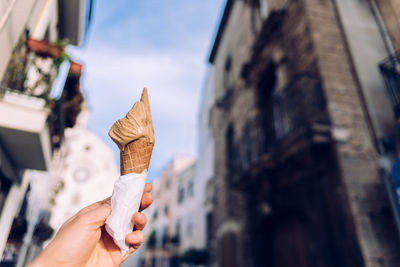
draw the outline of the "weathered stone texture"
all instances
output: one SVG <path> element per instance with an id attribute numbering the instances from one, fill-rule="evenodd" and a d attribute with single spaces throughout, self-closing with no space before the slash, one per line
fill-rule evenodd
<path id="1" fill-rule="evenodd" d="M 400 1 L 396 0 L 376 0 L 376 2 L 382 15 L 386 28 L 388 31 L 393 44 L 395 50 L 400 50 L 400 33 L 399 35 L 400 29 Z"/>
<path id="2" fill-rule="evenodd" d="M 358 86 L 352 65 L 339 23 L 335 14 L 335 6 L 329 1 L 308 0 L 309 19 L 313 34 L 316 51 L 319 56 L 319 67 L 324 85 L 327 102 L 333 128 L 339 128 L 348 132 L 349 136 L 346 141 L 337 143 L 338 160 L 342 177 L 350 202 L 351 211 L 363 257 L 365 261 L 365 266 L 394 266 L 393 259 L 398 258 L 400 254 L 396 249 L 399 245 L 398 239 L 394 242 L 390 235 L 383 233 L 379 221 L 387 220 L 382 212 L 389 209 L 389 202 L 378 171 L 376 155 L 366 121 L 366 115 L 357 87 Z M 396 229 L 393 221 L 388 232 L 396 233 Z M 389 218 L 393 219 L 390 214 L 384 214 Z M 323 17 L 316 15 L 323 13 Z M 336 48 L 332 49 L 332 42 Z M 372 217 L 376 219 L 372 222 Z"/>
<path id="3" fill-rule="evenodd" d="M 275 229 L 279 230 L 280 224 L 287 223 L 285 215 L 296 216 L 303 223 L 304 231 L 309 234 L 313 266 L 396 266 L 400 264 L 400 244 L 387 196 L 378 169 L 377 155 L 367 114 L 349 49 L 336 10 L 335 1 L 327 0 L 288 1 L 283 12 L 272 9 L 280 1 L 272 1 L 270 16 L 262 26 L 254 17 L 257 13 L 248 1 L 235 1 L 215 58 L 215 94 L 217 101 L 211 111 L 211 119 L 215 143 L 215 191 L 214 232 L 222 235 L 228 225 L 237 224 L 236 228 L 244 231 L 248 230 L 249 234 L 238 234 L 238 247 L 243 248 L 240 255 L 239 266 L 256 266 L 259 262 L 274 264 L 273 254 Z M 247 185 L 245 189 L 232 186 L 232 170 L 228 169 L 227 148 L 227 132 L 229 127 L 233 128 L 234 143 L 240 146 L 246 138 L 248 122 L 256 121 L 269 110 L 260 105 L 260 81 L 265 78 L 266 70 L 272 63 L 276 68 L 276 92 L 289 91 L 297 76 L 307 74 L 321 84 L 324 106 L 316 108 L 315 113 L 328 114 L 330 120 L 318 121 L 320 128 L 329 129 L 329 134 L 316 133 L 325 144 L 310 144 L 307 133 L 309 124 L 314 126 L 313 113 L 299 128 L 293 129 L 286 138 L 277 143 L 271 156 L 273 164 L 264 162 L 264 166 L 252 165 L 251 169 L 257 168 L 259 172 L 248 172 L 242 183 Z M 289 102 L 295 105 L 286 111 L 304 115 L 305 106 L 295 106 L 305 100 L 303 94 L 316 93 L 301 87 L 302 92 L 293 95 Z M 218 238 L 213 241 L 212 262 L 215 267 L 222 257 Z M 265 238 L 265 252 L 253 247 Z M 257 229 L 273 229 L 260 236 L 254 235 Z M 229 56 L 232 60 L 229 71 L 226 67 Z M 265 127 L 258 122 L 260 128 Z M 269 259 L 261 259 L 260 255 Z"/>

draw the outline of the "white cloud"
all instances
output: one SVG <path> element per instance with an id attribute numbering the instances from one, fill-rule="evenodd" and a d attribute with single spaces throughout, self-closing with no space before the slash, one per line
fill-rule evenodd
<path id="1" fill-rule="evenodd" d="M 175 153 L 195 154 L 197 115 L 200 91 L 205 70 L 205 62 L 199 59 L 205 58 L 203 53 L 195 54 L 183 51 L 160 51 L 154 50 L 150 52 L 127 51 L 105 46 L 101 47 L 93 47 L 85 51 L 72 50 L 70 53 L 83 60 L 87 66 L 82 86 L 88 93 L 89 104 L 92 108 L 92 116 L 90 124 L 95 131 L 104 139 L 108 138 L 106 134 L 113 122 L 125 115 L 135 101 L 139 99 L 142 88 L 146 86 L 149 92 L 150 101 L 156 133 L 156 145 L 153 155 L 152 163 L 153 173 L 159 170 Z"/>
<path id="2" fill-rule="evenodd" d="M 139 99 L 141 91 L 144 86 L 148 87 L 156 136 L 156 144 L 153 154 L 150 175 L 154 175 L 158 171 L 177 153 L 194 155 L 196 149 L 197 115 L 201 88 L 205 71 L 205 60 L 211 41 L 217 15 L 224 0 L 182 1 L 141 1 L 117 0 L 119 1 L 98 3 L 87 45 L 80 49 L 70 49 L 71 54 L 85 63 L 85 74 L 82 82 L 92 113 L 89 127 L 114 149 L 118 153 L 107 135 L 108 130 L 115 121 L 125 115 L 135 101 Z"/>

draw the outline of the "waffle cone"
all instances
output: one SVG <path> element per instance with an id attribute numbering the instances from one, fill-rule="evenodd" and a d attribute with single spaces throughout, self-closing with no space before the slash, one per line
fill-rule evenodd
<path id="1" fill-rule="evenodd" d="M 153 149 L 154 143 L 150 143 L 149 139 L 145 138 L 141 138 L 128 144 L 125 149 L 120 151 L 120 169 L 121 175 L 132 173 L 142 173 L 143 171 L 148 169 Z"/>

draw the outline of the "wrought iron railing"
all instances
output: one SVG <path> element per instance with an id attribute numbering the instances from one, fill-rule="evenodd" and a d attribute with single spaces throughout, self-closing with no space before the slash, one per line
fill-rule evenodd
<path id="1" fill-rule="evenodd" d="M 6 69 L 1 81 L 0 82 L 0 86 L 27 95 L 44 99 L 48 105 L 51 100 L 50 94 L 53 82 L 57 74 L 60 64 L 69 56 L 65 53 L 63 44 L 52 44 L 44 40 L 36 40 L 29 37 L 28 37 L 29 32 L 22 34 L 12 53 Z"/>
<path id="2" fill-rule="evenodd" d="M 384 80 L 388 96 L 392 104 L 393 109 L 396 119 L 400 118 L 400 55 L 398 51 L 384 60 L 379 64 L 379 68 Z"/>
<path id="3" fill-rule="evenodd" d="M 46 102 L 45 99 L 30 95 L 24 93 L 20 91 L 5 87 L 1 85 L 0 86 L 0 100 L 2 100 L 8 102 L 12 102 L 21 104 L 25 106 L 28 106 L 41 109 L 42 108 L 46 106 Z"/>
<path id="4" fill-rule="evenodd" d="M 11 103 L 43 109 L 51 110 L 47 120 L 53 150 L 60 147 L 63 137 L 65 127 L 73 127 L 81 110 L 81 106 L 84 100 L 83 95 L 80 89 L 80 79 L 82 71 L 82 65 L 71 60 L 65 51 L 65 44 L 61 42 L 51 43 L 46 40 L 36 40 L 29 37 L 29 33 L 27 30 L 20 38 L 12 53 L 6 69 L 3 76 L 0 81 L 0 100 Z M 58 74 L 60 64 L 66 60 L 70 61 L 70 66 L 67 78 L 65 82 L 62 94 L 59 98 L 55 99 L 51 97 L 51 92 L 54 80 Z"/>
<path id="5" fill-rule="evenodd" d="M 326 103 L 324 98 L 320 79 L 316 76 L 304 73 L 295 77 L 289 84 L 289 85 L 281 90 L 276 90 L 269 103 L 270 107 L 259 111 L 259 115 L 254 119 L 248 121 L 243 129 L 243 133 L 240 138 L 236 141 L 231 154 L 228 159 L 230 170 L 231 179 L 236 180 L 256 162 L 266 155 L 273 153 L 279 144 L 285 141 L 288 136 L 299 132 L 303 129 L 306 130 L 311 128 L 311 126 L 316 124 L 323 125 L 329 124 L 329 118 L 326 109 Z"/>
<path id="6" fill-rule="evenodd" d="M 276 140 L 278 141 L 297 129 L 314 124 L 327 124 L 329 119 L 326 110 L 326 104 L 321 84 L 320 77 L 307 73 L 303 73 L 295 77 L 286 88 L 276 93 L 273 100 L 274 114 L 274 121 Z"/>

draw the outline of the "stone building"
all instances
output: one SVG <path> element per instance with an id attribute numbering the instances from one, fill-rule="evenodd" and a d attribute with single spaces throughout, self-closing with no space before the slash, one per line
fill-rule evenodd
<path id="1" fill-rule="evenodd" d="M 208 187 L 215 193 L 211 197 L 213 212 L 208 224 L 210 230 L 210 266 L 353 266 L 398 266 L 400 262 L 400 240 L 395 218 L 398 214 L 390 169 L 392 164 L 398 157 L 398 131 L 393 109 L 397 117 L 399 81 L 398 58 L 395 52 L 399 47 L 400 30 L 398 1 L 314 0 L 246 0 L 240 1 L 228 0 L 218 30 L 209 60 L 214 70 L 214 104 L 210 110 L 210 120 L 215 144 L 214 177 Z"/>

